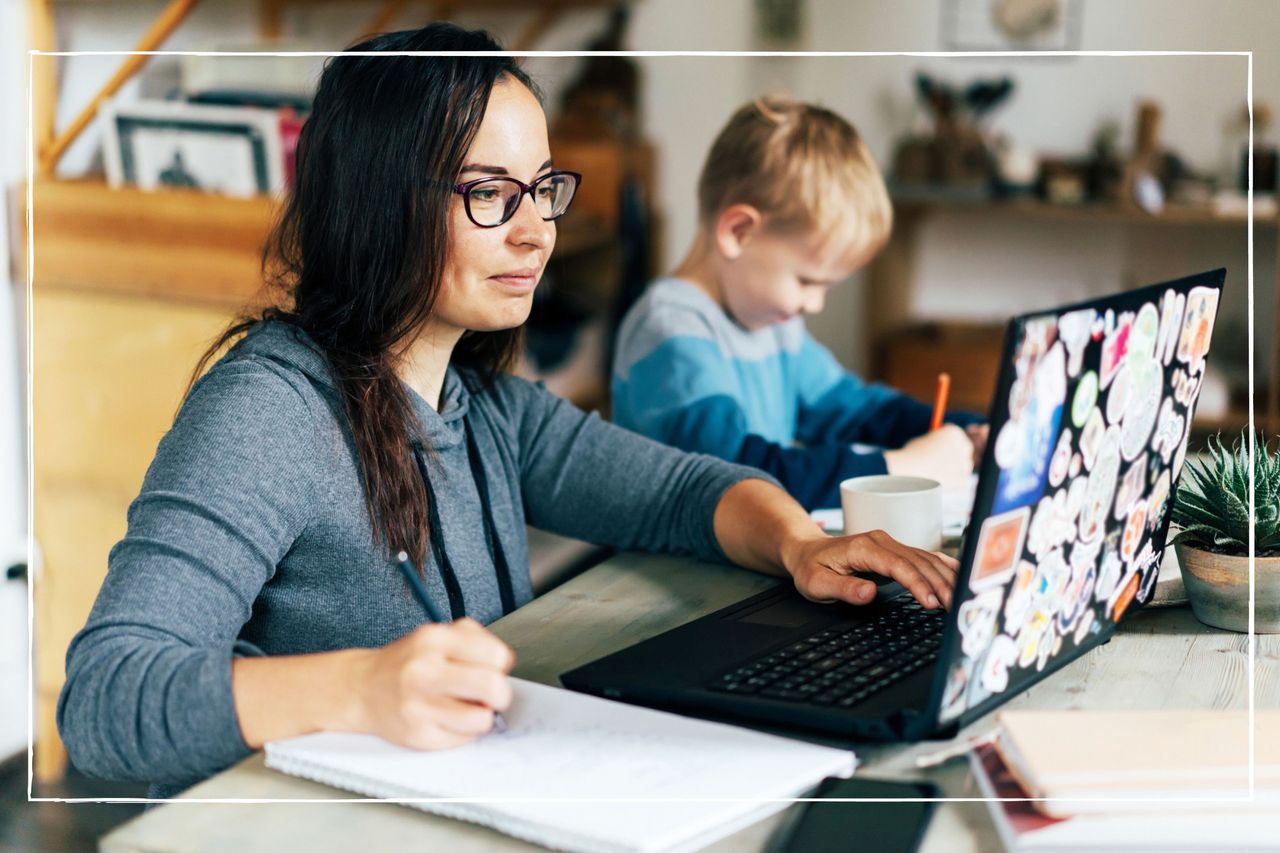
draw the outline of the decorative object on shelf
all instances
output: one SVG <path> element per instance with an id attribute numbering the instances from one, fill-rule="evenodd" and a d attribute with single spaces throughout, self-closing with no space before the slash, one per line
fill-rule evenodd
<path id="1" fill-rule="evenodd" d="M 800 48 L 804 26 L 804 0 L 754 0 L 754 28 L 757 47 L 779 50 L 794 50 Z"/>
<path id="2" fill-rule="evenodd" d="M 990 195 L 995 166 L 981 120 L 1007 99 L 1014 89 L 1014 82 L 1007 77 L 990 80 L 977 80 L 961 88 L 919 71 L 916 76 L 916 92 L 929 114 L 933 126 L 929 133 L 909 136 L 899 143 L 894 159 L 892 183 L 895 197 L 969 197 L 978 201 Z"/>
<path id="3" fill-rule="evenodd" d="M 1087 194 L 1091 201 L 1119 202 L 1122 198 L 1124 174 L 1124 164 L 1119 153 L 1120 129 L 1119 124 L 1113 119 L 1108 119 L 1102 123 L 1094 133 L 1091 144 L 1091 157 L 1088 163 Z"/>
<path id="4" fill-rule="evenodd" d="M 993 142 L 993 153 L 995 158 L 996 188 L 998 195 L 1007 198 L 1033 195 L 1035 191 L 1040 165 L 1039 157 L 1031 148 L 1014 143 L 1008 136 L 1001 135 Z"/>
<path id="5" fill-rule="evenodd" d="M 1248 631 L 1249 609 L 1250 468 L 1254 479 L 1253 531 L 1255 555 L 1254 596 L 1254 630 L 1259 633 L 1280 633 L 1280 446 L 1275 453 L 1269 452 L 1264 433 L 1257 436 L 1251 458 L 1246 430 L 1232 450 L 1223 446 L 1220 436 L 1209 440 L 1207 453 L 1200 459 L 1188 459 L 1175 498 L 1171 522 L 1183 528 L 1173 540 L 1193 612 L 1202 623 L 1239 632 Z"/>
<path id="6" fill-rule="evenodd" d="M 1133 153 L 1125 166 L 1121 200 L 1154 215 L 1162 212 L 1168 199 L 1209 204 L 1212 192 L 1207 179 L 1195 174 L 1176 153 L 1163 147 L 1160 138 L 1162 111 L 1160 105 L 1153 101 L 1142 101 L 1137 105 L 1135 140 Z"/>
<path id="7" fill-rule="evenodd" d="M 948 50 L 1026 50 L 1063 51 L 1080 49 L 1083 3 L 1079 0 L 944 0 L 942 7 L 942 33 L 944 48 Z"/>
<path id="8" fill-rule="evenodd" d="M 1165 194 L 1158 178 L 1161 154 L 1159 138 L 1161 118 L 1161 108 L 1154 102 L 1147 101 L 1139 104 L 1136 126 L 1136 140 L 1133 154 L 1126 168 L 1125 182 L 1128 199 L 1149 213 L 1158 214 L 1163 208 Z"/>
<path id="9" fill-rule="evenodd" d="M 104 161 L 110 186 L 135 185 L 145 190 L 185 187 L 237 197 L 279 193 L 284 187 L 284 166 L 279 113 L 275 110 L 197 105 L 176 101 L 143 101 L 127 104 L 112 101 L 103 107 L 104 135 Z"/>
<path id="10" fill-rule="evenodd" d="M 1050 203 L 1062 205 L 1077 205 L 1088 201 L 1088 165 L 1080 161 L 1066 158 L 1046 158 L 1041 162 L 1040 191 L 1043 198 Z"/>
<path id="11" fill-rule="evenodd" d="M 262 105 L 288 104 L 303 112 L 309 110 L 316 83 L 324 62 L 324 55 L 301 56 L 297 53 L 319 53 L 332 47 L 323 43 L 299 39 L 264 39 L 255 41 L 223 42 L 210 45 L 210 52 L 184 55 L 181 60 L 181 87 L 188 100 L 254 103 L 260 99 L 265 101 Z M 241 54 L 233 57 L 210 55 L 215 52 Z"/>

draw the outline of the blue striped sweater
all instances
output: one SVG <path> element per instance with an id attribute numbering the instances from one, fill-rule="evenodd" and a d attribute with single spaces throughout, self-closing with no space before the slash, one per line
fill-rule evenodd
<path id="1" fill-rule="evenodd" d="M 667 276 L 652 283 L 628 313 L 619 330 L 612 376 L 613 416 L 619 425 L 685 450 L 711 454 L 727 460 L 760 468 L 776 477 L 807 508 L 839 506 L 839 483 L 848 477 L 886 472 L 885 456 L 879 450 L 853 449 L 854 442 L 893 449 L 928 430 L 932 408 L 882 384 L 867 383 L 841 367 L 831 353 L 808 334 L 801 317 L 751 332 L 738 325 L 709 296 L 688 281 Z M 964 425 L 979 420 L 968 413 L 950 413 L 947 420 Z"/>

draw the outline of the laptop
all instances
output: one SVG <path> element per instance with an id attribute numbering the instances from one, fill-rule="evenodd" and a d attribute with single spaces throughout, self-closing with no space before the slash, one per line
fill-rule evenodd
<path id="1" fill-rule="evenodd" d="M 1167 534 L 1174 491 L 1184 461 L 1225 272 L 1220 270 L 1011 319 L 1008 325 L 971 520 L 962 542 L 959 574 L 951 611 L 927 611 L 893 583 L 870 605 L 815 604 L 801 597 L 788 582 L 564 674 L 565 687 L 615 699 L 714 718 L 745 721 L 862 740 L 912 740 L 948 736 L 1102 643 L 1152 597 Z"/>

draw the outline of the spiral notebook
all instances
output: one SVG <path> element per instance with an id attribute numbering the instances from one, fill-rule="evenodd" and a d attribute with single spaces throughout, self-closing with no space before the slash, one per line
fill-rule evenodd
<path id="1" fill-rule="evenodd" d="M 856 764 L 854 753 L 619 703 L 512 678 L 515 697 L 507 718 L 508 729 L 452 750 L 424 752 L 398 747 L 372 735 L 325 732 L 269 743 L 266 747 L 266 766 L 368 796 L 387 799 L 433 798 L 405 805 L 491 827 L 500 832 L 552 848 L 569 851 L 663 851 L 697 849 L 786 807 L 786 799 L 804 795 L 826 776 L 850 776 Z"/>

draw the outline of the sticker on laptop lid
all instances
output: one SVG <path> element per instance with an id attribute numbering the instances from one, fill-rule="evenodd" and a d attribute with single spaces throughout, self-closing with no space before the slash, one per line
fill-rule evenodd
<path id="1" fill-rule="evenodd" d="M 1097 458 L 1088 478 L 1084 502 L 1078 526 L 1080 538 L 1088 542 L 1102 534 L 1106 517 L 1116 490 L 1120 461 L 1120 433 L 1118 428 L 1112 427 L 1106 431 L 1100 444 Z"/>
<path id="2" fill-rule="evenodd" d="M 1123 366 L 1128 350 L 1133 314 L 1125 314 L 1118 319 L 1114 328 L 1109 330 L 1103 343 L 1099 370 L 1100 386 L 1104 390 L 1108 388 Z"/>
<path id="3" fill-rule="evenodd" d="M 1148 517 L 1147 524 L 1148 530 L 1154 532 L 1161 524 L 1168 509 L 1170 494 L 1170 475 L 1168 470 L 1161 470 L 1148 498 Z"/>
<path id="4" fill-rule="evenodd" d="M 977 659 L 990 644 L 996 632 L 996 625 L 999 608 L 1003 597 L 1003 589 L 995 588 L 985 591 L 963 602 L 957 612 L 957 625 L 962 637 L 962 653 Z"/>
<path id="5" fill-rule="evenodd" d="M 1203 367 L 1203 360 L 1209 349 L 1212 327 L 1218 304 L 1218 290 L 1213 288 L 1193 287 L 1188 295 L 1177 350 L 1177 358 L 1188 365 L 1194 373 Z"/>
<path id="6" fill-rule="evenodd" d="M 1032 587 L 1036 574 L 1036 565 L 1025 560 L 1019 562 L 1004 608 L 1004 630 L 1012 635 L 1015 631 L 1016 627 L 1021 624 L 1031 603 L 1032 597 Z"/>
<path id="7" fill-rule="evenodd" d="M 1023 668 L 1030 666 L 1036 659 L 1040 651 L 1040 646 L 1045 640 L 1046 631 L 1052 636 L 1052 621 L 1048 613 L 1043 610 L 1034 610 L 1023 624 L 1015 640 L 1015 644 L 1018 650 L 1017 664 Z"/>
<path id="8" fill-rule="evenodd" d="M 1184 407 L 1190 407 L 1195 398 L 1200 385 L 1203 380 L 1203 372 L 1189 373 L 1179 367 L 1175 372 L 1173 381 L 1174 399 Z"/>
<path id="9" fill-rule="evenodd" d="M 1152 358 L 1146 357 L 1141 359 L 1131 359 L 1127 369 L 1130 385 L 1129 397 L 1121 422 L 1121 451 L 1124 460 L 1133 460 L 1147 445 L 1158 416 L 1164 385 L 1164 376 L 1159 363 Z"/>
<path id="10" fill-rule="evenodd" d="M 1131 385 L 1130 376 L 1127 367 L 1121 367 L 1114 380 L 1107 395 L 1105 406 L 1106 420 L 1108 425 L 1118 425 L 1123 418 L 1130 399 Z"/>
<path id="11" fill-rule="evenodd" d="M 1049 466 L 1048 481 L 1051 487 L 1056 488 L 1062 484 L 1069 472 L 1072 454 L 1071 435 L 1070 430 L 1064 430 L 1060 435 Z"/>
<path id="12" fill-rule="evenodd" d="M 1179 328 L 1186 297 L 1183 293 L 1170 289 L 1165 292 L 1162 302 L 1160 329 L 1157 340 L 1157 356 L 1163 365 L 1168 366 L 1172 359 L 1177 346 Z"/>
<path id="13" fill-rule="evenodd" d="M 1165 398 L 1162 404 L 1152 442 L 1152 448 L 1158 454 L 1165 464 L 1169 464 L 1176 451 L 1184 431 L 1184 418 L 1174 410 L 1174 405 L 1171 399 Z"/>
<path id="14" fill-rule="evenodd" d="M 1099 566 L 1098 576 L 1094 591 L 1095 599 L 1100 602 L 1105 602 L 1110 600 L 1124 573 L 1124 566 L 1118 551 L 1118 547 L 1114 548 L 1104 546 Z"/>
<path id="15" fill-rule="evenodd" d="M 1097 402 L 1099 389 L 1097 373 L 1091 370 L 1085 372 L 1079 379 L 1073 399 L 1072 406 L 1072 423 L 1078 428 L 1084 426 L 1086 420 Z"/>
<path id="16" fill-rule="evenodd" d="M 1159 314 L 1154 303 L 1145 303 L 1138 311 L 1132 323 L 1127 346 L 1129 360 L 1154 360 L 1159 330 Z"/>
<path id="17" fill-rule="evenodd" d="M 1112 615 L 1112 621 L 1119 622 L 1136 595 L 1140 581 L 1140 576 L 1136 569 L 1131 569 L 1109 603 L 1108 608 Z"/>
<path id="18" fill-rule="evenodd" d="M 1081 564 L 1072 561 L 1072 579 L 1056 616 L 1059 632 L 1064 635 L 1071 633 L 1084 612 L 1090 608 L 1096 576 L 1096 570 L 1093 563 Z"/>
<path id="19" fill-rule="evenodd" d="M 952 665 L 948 674 L 947 681 L 944 691 L 940 713 L 940 720 L 945 722 L 958 716 L 963 713 L 966 707 L 965 699 L 969 682 L 969 677 L 972 666 L 972 660 L 967 657 L 962 657 Z"/>
<path id="20" fill-rule="evenodd" d="M 1144 452 L 1143 456 L 1130 465 L 1122 477 L 1117 490 L 1113 514 L 1114 519 L 1118 521 L 1126 518 L 1134 504 L 1146 491 L 1146 465 Z"/>
<path id="21" fill-rule="evenodd" d="M 1002 633 L 996 637 L 981 662 L 979 680 L 982 686 L 992 694 L 999 694 L 1007 689 L 1009 680 L 1008 671 L 1016 659 L 1017 647 L 1014 639 Z"/>
<path id="22" fill-rule="evenodd" d="M 997 439 L 996 455 L 1001 467 L 993 509 L 997 513 L 1029 504 L 1038 499 L 1044 492 L 1051 457 L 1056 447 L 1057 434 L 1066 394 L 1065 357 L 1062 343 L 1053 344 L 1035 366 L 1024 389 L 1011 391 L 1011 413 L 1016 392 L 1027 394 L 1015 417 L 1012 413 Z"/>
<path id="23" fill-rule="evenodd" d="M 1139 499 L 1134 504 L 1128 516 L 1121 539 L 1121 559 L 1127 562 L 1132 562 L 1144 537 L 1147 513 L 1147 499 Z"/>
<path id="24" fill-rule="evenodd" d="M 1090 339 L 1096 311 L 1091 308 L 1066 313 L 1058 319 L 1058 333 L 1066 348 L 1068 357 L 1067 364 L 1068 375 L 1073 377 L 1079 374 L 1083 363 L 1083 359 Z"/>
<path id="25" fill-rule="evenodd" d="M 1023 507 L 1001 514 L 988 517 L 981 526 L 969 583 L 971 588 L 977 590 L 1000 583 L 1010 577 L 1021 554 L 1028 525 L 1030 507 Z"/>
<path id="26" fill-rule="evenodd" d="M 1079 446 L 1085 470 L 1092 469 L 1099 446 L 1106 429 L 1101 412 L 1096 406 L 1088 415 L 1080 435 Z"/>

